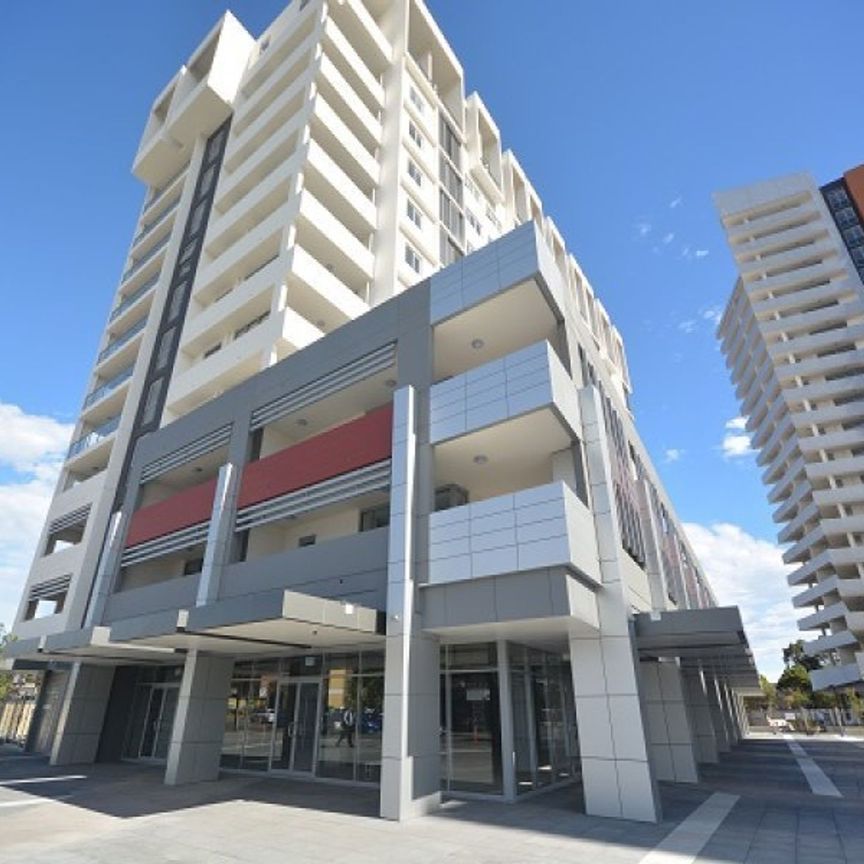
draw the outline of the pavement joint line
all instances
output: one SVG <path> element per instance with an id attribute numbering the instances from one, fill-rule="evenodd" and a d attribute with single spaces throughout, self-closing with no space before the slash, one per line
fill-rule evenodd
<path id="1" fill-rule="evenodd" d="M 28 806 L 33 806 L 47 804 L 60 803 L 67 799 L 73 797 L 70 795 L 53 797 L 29 796 L 24 799 L 10 801 L 0 802 L 0 808 L 10 808 Z"/>
<path id="2" fill-rule="evenodd" d="M 785 733 L 784 738 L 790 750 L 793 754 L 814 795 L 830 797 L 843 797 L 833 782 L 818 765 L 807 753 L 802 746 Z"/>
<path id="3" fill-rule="evenodd" d="M 87 779 L 87 775 L 74 774 L 68 775 L 57 775 L 31 778 L 11 779 L 0 779 L 0 786 L 15 786 L 27 784 L 38 784 L 52 782 Z"/>
<path id="4" fill-rule="evenodd" d="M 692 864 L 739 800 L 739 795 L 715 792 L 673 829 L 657 846 L 640 859 L 639 864 Z"/>

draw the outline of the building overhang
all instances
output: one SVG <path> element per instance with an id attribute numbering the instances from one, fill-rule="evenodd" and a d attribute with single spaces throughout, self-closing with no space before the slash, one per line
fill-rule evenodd
<path id="1" fill-rule="evenodd" d="M 717 676 L 744 695 L 760 695 L 759 676 L 743 626 L 739 609 L 735 607 L 712 607 L 708 608 L 637 613 L 634 617 L 634 634 L 640 659 L 678 658 L 684 668 L 697 666 Z"/>
<path id="2" fill-rule="evenodd" d="M 159 663 L 176 663 L 183 660 L 170 648 L 156 647 L 143 649 L 137 645 L 111 639 L 111 628 L 104 626 L 94 626 L 12 642 L 6 651 L 6 655 L 15 662 L 17 668 L 23 668 L 23 664 L 32 663 L 44 664 L 51 662 L 69 663 L 79 661 L 97 665 L 135 665 Z"/>
<path id="3" fill-rule="evenodd" d="M 112 637 L 140 646 L 165 650 L 195 650 L 224 655 L 261 655 L 297 650 L 307 651 L 359 645 L 382 644 L 384 637 L 384 613 L 351 602 L 317 597 L 293 591 L 280 589 L 206 604 L 187 610 L 177 610 L 118 621 L 111 627 Z"/>

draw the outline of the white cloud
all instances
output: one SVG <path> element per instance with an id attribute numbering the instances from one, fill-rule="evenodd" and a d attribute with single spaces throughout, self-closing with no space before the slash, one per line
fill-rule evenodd
<path id="1" fill-rule="evenodd" d="M 636 223 L 635 228 L 636 234 L 638 238 L 643 238 L 650 234 L 652 230 L 652 224 L 647 221 L 643 220 Z"/>
<path id="2" fill-rule="evenodd" d="M 725 459 L 730 459 L 749 456 L 755 452 L 752 447 L 750 437 L 746 432 L 746 418 L 739 416 L 728 421 L 725 425 L 725 433 L 720 448 Z"/>
<path id="3" fill-rule="evenodd" d="M 693 333 L 697 326 L 697 321 L 690 319 L 678 322 L 677 329 L 684 333 L 688 334 Z"/>
<path id="4" fill-rule="evenodd" d="M 685 450 L 678 448 L 670 448 L 665 450 L 664 455 L 664 462 L 671 463 L 679 461 L 684 454 Z"/>
<path id="5" fill-rule="evenodd" d="M 701 259 L 708 256 L 711 252 L 707 249 L 700 248 L 695 250 L 694 255 L 695 259 Z"/>
<path id="6" fill-rule="evenodd" d="M 680 206 L 683 202 L 683 197 L 679 195 L 669 202 L 669 209 L 675 209 Z"/>
<path id="7" fill-rule="evenodd" d="M 721 605 L 739 605 L 746 632 L 760 671 L 775 682 L 782 669 L 782 650 L 788 643 L 801 637 L 796 621 L 796 612 L 791 603 L 791 593 L 785 577 L 794 568 L 783 563 L 781 549 L 774 543 L 754 537 L 735 524 L 715 523 L 707 526 L 691 523 L 684 526 L 691 544 L 705 571 Z"/>
<path id="8" fill-rule="evenodd" d="M 19 406 L 0 402 L 0 465 L 4 478 L 0 486 L 0 622 L 10 626 L 14 617 L 21 586 L 26 576 L 73 428 L 50 417 L 26 414 Z"/>
<path id="9" fill-rule="evenodd" d="M 675 238 L 674 232 L 668 232 L 663 236 L 662 241 L 663 244 L 666 245 L 670 244 Z"/>
<path id="10" fill-rule="evenodd" d="M 701 314 L 703 319 L 712 322 L 715 326 L 719 326 L 720 321 L 722 317 L 723 310 L 722 306 L 712 306 L 702 310 Z"/>

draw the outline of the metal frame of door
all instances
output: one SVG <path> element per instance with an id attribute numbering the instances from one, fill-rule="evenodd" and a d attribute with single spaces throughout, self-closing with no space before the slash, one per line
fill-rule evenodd
<path id="1" fill-rule="evenodd" d="M 145 725 L 139 745 L 137 759 L 145 761 L 164 762 L 164 758 L 152 755 L 155 750 L 159 737 L 164 714 L 167 690 L 177 690 L 179 695 L 179 683 L 170 683 L 160 682 L 147 685 L 150 691 L 144 716 Z M 141 752 L 147 737 L 147 724 L 154 694 L 157 690 L 161 692 L 161 703 L 159 707 L 159 714 L 155 725 L 150 754 L 146 755 Z"/>
<path id="2" fill-rule="evenodd" d="M 268 764 L 268 771 L 303 776 L 315 776 L 317 772 L 317 761 L 320 732 L 322 702 L 321 698 L 322 676 L 289 676 L 278 678 L 275 704 L 276 708 Z M 283 690 L 291 686 L 297 686 L 297 695 L 295 700 L 291 725 L 296 725 L 301 702 L 300 697 L 301 687 L 314 685 L 316 690 L 316 702 L 314 728 L 312 742 L 312 751 L 311 768 L 307 770 L 299 770 L 294 768 L 296 754 L 297 736 L 292 734 L 290 759 L 288 768 L 281 767 L 273 768 L 274 754 L 280 732 L 278 713 L 280 709 Z"/>

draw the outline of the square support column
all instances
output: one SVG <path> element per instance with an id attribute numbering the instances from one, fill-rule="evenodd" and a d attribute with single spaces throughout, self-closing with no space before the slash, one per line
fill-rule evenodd
<path id="1" fill-rule="evenodd" d="M 91 763 L 95 761 L 114 674 L 114 667 L 92 665 L 76 662 L 70 673 L 63 699 L 63 703 L 51 751 L 50 764 L 56 766 L 83 763 Z"/>
<path id="2" fill-rule="evenodd" d="M 702 763 L 718 763 L 717 743 L 704 681 L 701 671 L 697 668 L 688 668 L 681 671 L 685 695 L 692 724 L 697 762 Z"/>
<path id="3" fill-rule="evenodd" d="M 422 633 L 422 620 L 415 607 L 414 546 L 416 450 L 416 405 L 414 387 L 407 386 L 395 391 L 394 400 L 388 568 L 387 607 L 380 813 L 383 818 L 400 821 L 433 811 L 440 806 L 439 700 L 440 652 L 438 640 Z"/>
<path id="4" fill-rule="evenodd" d="M 234 662 L 232 658 L 209 656 L 191 650 L 186 658 L 171 737 L 165 776 L 165 784 L 174 785 L 214 780 L 218 778 L 226 708 Z"/>
<path id="5" fill-rule="evenodd" d="M 714 673 L 703 673 L 705 678 L 706 692 L 718 753 L 727 753 L 730 749 L 730 736 L 720 695 L 718 682 Z"/>
<path id="6" fill-rule="evenodd" d="M 649 753 L 656 778 L 660 780 L 691 783 L 698 783 L 698 773 L 693 734 L 686 704 L 680 669 L 677 662 L 671 660 L 649 661 L 640 662 L 640 678 L 648 736 Z"/>
<path id="7" fill-rule="evenodd" d="M 580 391 L 586 461 L 597 540 L 602 586 L 597 595 L 599 630 L 596 636 L 575 636 L 570 639 L 570 655 L 580 747 L 585 807 L 588 814 L 655 822 L 660 820 L 660 807 L 654 774 L 650 765 L 638 681 L 638 662 L 629 614 L 629 603 L 620 560 L 623 551 L 617 517 L 608 443 L 599 396 L 595 388 L 589 386 Z"/>
<path id="8" fill-rule="evenodd" d="M 738 743 L 742 737 L 742 733 L 736 711 L 732 693 L 727 684 L 723 681 L 720 685 L 720 694 L 729 733 L 730 746 Z"/>

